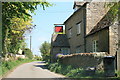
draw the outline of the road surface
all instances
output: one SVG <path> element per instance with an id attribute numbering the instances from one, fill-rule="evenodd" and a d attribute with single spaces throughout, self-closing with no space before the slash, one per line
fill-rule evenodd
<path id="1" fill-rule="evenodd" d="M 62 76 L 62 75 L 51 72 L 49 70 L 45 69 L 44 65 L 45 67 L 45 63 L 41 61 L 34 61 L 36 62 L 27 63 L 19 66 L 12 72 L 7 76 L 5 77 L 8 78 L 64 78 L 64 76 Z"/>

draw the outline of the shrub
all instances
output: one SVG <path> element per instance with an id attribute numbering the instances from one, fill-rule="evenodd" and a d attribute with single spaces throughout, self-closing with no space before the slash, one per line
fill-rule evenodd
<path id="1" fill-rule="evenodd" d="M 54 63 L 56 64 L 51 64 L 50 66 L 50 70 L 54 72 L 56 72 L 56 68 L 58 67 L 58 63 Z"/>
<path id="2" fill-rule="evenodd" d="M 62 74 L 68 77 L 75 78 L 86 78 L 99 77 L 103 77 L 103 71 L 97 71 L 96 74 L 92 75 L 87 75 L 88 73 L 86 72 L 89 72 L 81 68 L 74 68 L 73 66 L 69 65 L 65 65 L 58 63 L 53 63 L 48 65 L 48 69 L 49 69 L 54 72 Z"/>
<path id="3" fill-rule="evenodd" d="M 28 59 L 32 59 L 33 57 L 32 51 L 28 48 L 26 48 L 23 50 L 26 57 L 28 57 Z"/>
<path id="4" fill-rule="evenodd" d="M 20 61 L 24 60 L 24 59 L 19 57 L 18 60 Z"/>

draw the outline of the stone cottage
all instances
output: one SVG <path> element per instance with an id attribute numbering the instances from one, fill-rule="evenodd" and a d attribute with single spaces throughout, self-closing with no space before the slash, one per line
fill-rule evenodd
<path id="1" fill-rule="evenodd" d="M 67 44 L 67 49 L 65 50 L 71 53 L 69 54 L 78 53 L 83 53 L 100 52 L 107 52 L 108 54 L 112 56 L 116 56 L 117 55 L 117 51 L 118 47 L 116 44 L 118 43 L 118 25 L 116 23 L 118 22 L 112 23 L 112 20 L 109 18 L 108 20 L 109 13 L 110 15 L 110 10 L 109 8 L 105 8 L 105 3 L 103 2 L 74 2 L 74 4 L 73 9 L 75 10 L 73 14 L 64 22 L 65 28 L 65 34 L 64 33 L 65 41 L 64 38 L 59 39 L 61 40 L 65 43 L 61 43 L 63 46 L 63 44 Z M 54 43 L 57 43 L 56 37 L 61 35 L 57 35 L 56 33 L 56 36 L 52 36 L 52 44 L 51 55 L 54 55 L 58 53 L 62 53 L 60 49 L 64 47 L 61 46 L 59 47 L 58 45 L 54 48 Z M 58 49 L 54 49 L 57 48 L 58 47 L 60 48 Z M 62 33 L 61 36 L 63 36 Z M 54 59 L 54 57 L 51 58 Z"/>
<path id="2" fill-rule="evenodd" d="M 66 34 L 53 34 L 52 36 L 51 43 L 52 47 L 51 45 L 51 58 L 52 62 L 56 61 L 56 55 L 60 53 L 64 54 L 65 55 L 70 53 L 69 47 L 70 48 L 68 41 L 67 36 Z"/>

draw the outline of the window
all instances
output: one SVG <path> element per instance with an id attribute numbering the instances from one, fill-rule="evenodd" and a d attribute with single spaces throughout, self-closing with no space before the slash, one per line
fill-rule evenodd
<path id="1" fill-rule="evenodd" d="M 80 53 L 80 47 L 77 47 L 76 49 L 76 53 Z"/>
<path id="2" fill-rule="evenodd" d="M 68 31 L 69 33 L 68 37 L 70 38 L 72 35 L 72 30 L 70 28 Z"/>
<path id="3" fill-rule="evenodd" d="M 77 24 L 77 34 L 80 34 L 81 32 L 81 22 Z"/>
<path id="4" fill-rule="evenodd" d="M 61 53 L 63 53 L 65 55 L 70 54 L 70 49 L 68 48 L 61 48 Z"/>
<path id="5" fill-rule="evenodd" d="M 98 42 L 99 41 L 95 40 L 93 42 L 93 52 L 97 52 L 98 50 Z"/>

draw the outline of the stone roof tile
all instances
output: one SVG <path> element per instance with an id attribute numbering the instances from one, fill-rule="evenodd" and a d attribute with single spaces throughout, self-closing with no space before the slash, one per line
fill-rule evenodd
<path id="1" fill-rule="evenodd" d="M 66 34 L 54 34 L 52 35 L 52 39 L 51 43 L 52 41 L 52 46 L 55 47 L 69 47 L 69 44 L 68 39 Z"/>
<path id="2" fill-rule="evenodd" d="M 95 33 L 96 32 L 100 31 L 101 30 L 110 26 L 111 24 L 112 26 L 112 21 L 109 16 L 110 16 L 109 13 L 110 15 L 109 10 L 105 16 L 104 14 L 104 16 L 97 24 L 97 26 L 96 24 L 92 30 L 91 30 L 89 34 L 85 35 L 88 36 Z"/>

